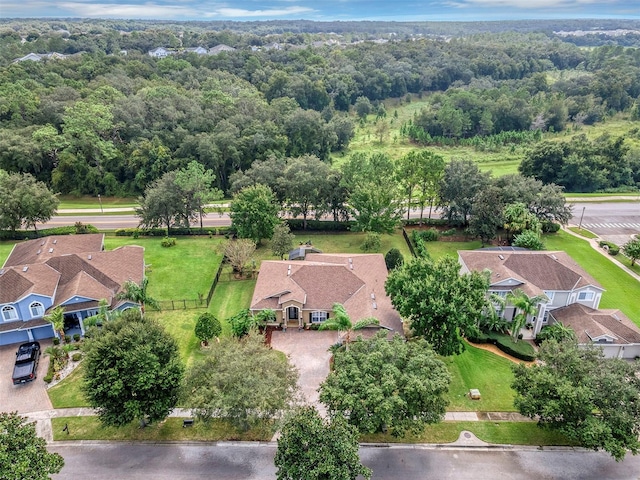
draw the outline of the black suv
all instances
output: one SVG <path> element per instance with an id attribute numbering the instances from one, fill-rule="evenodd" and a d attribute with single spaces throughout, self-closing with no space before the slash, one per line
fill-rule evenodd
<path id="1" fill-rule="evenodd" d="M 20 345 L 16 354 L 16 360 L 13 373 L 13 384 L 15 385 L 28 382 L 34 380 L 36 377 L 36 373 L 41 351 L 39 342 L 31 342 Z"/>

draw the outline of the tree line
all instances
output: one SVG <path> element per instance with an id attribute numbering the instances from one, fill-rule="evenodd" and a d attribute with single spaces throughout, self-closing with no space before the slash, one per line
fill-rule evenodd
<path id="1" fill-rule="evenodd" d="M 321 46 L 252 51 L 247 49 L 202 56 L 193 54 L 156 59 L 147 56 L 145 47 L 122 55 L 117 51 L 107 53 L 103 35 L 89 32 L 81 37 L 98 43 L 64 60 L 6 63 L 0 70 L 0 168 L 10 172 L 29 173 L 63 194 L 137 195 L 168 171 L 179 170 L 195 160 L 216 174 L 216 187 L 228 193 L 233 174 L 267 158 L 313 155 L 327 162 L 333 153 L 347 149 L 354 135 L 354 118 L 349 113 L 361 98 L 378 107 L 385 99 L 430 94 L 428 106 L 412 120 L 413 133 L 421 131 L 433 137 L 461 138 L 531 129 L 561 130 L 567 121 L 594 123 L 617 111 L 633 112 L 640 94 L 640 56 L 635 49 L 605 46 L 587 51 L 541 34 L 486 34 L 446 40 L 393 41 L 385 44 L 355 43 L 339 47 Z M 5 45 L 28 49 L 39 37 L 28 38 L 24 46 L 16 36 L 7 33 L 1 38 Z M 63 54 L 71 41 L 61 41 Z M 143 35 L 136 31 L 126 38 Z"/>

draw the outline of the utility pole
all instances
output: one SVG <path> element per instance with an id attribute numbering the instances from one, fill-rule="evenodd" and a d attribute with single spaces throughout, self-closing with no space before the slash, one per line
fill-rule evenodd
<path id="1" fill-rule="evenodd" d="M 586 207 L 583 206 L 583 208 L 579 224 L 579 230 L 581 230 L 581 227 L 584 214 Z"/>
<path id="2" fill-rule="evenodd" d="M 98 193 L 98 198 L 100 205 L 101 213 L 105 213 L 103 211 L 103 207 L 101 199 L 101 195 L 99 194 Z"/>

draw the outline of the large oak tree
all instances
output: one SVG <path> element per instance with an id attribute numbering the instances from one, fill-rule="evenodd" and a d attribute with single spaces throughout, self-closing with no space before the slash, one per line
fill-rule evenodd
<path id="1" fill-rule="evenodd" d="M 385 287 L 394 307 L 408 323 L 413 334 L 425 338 L 440 355 L 460 354 L 464 349 L 463 336 L 476 332 L 484 309 L 487 303 L 486 296 L 489 284 L 488 277 L 483 273 L 475 272 L 460 274 L 460 266 L 456 259 L 448 255 L 436 260 L 428 258 L 417 258 L 390 272 Z"/>

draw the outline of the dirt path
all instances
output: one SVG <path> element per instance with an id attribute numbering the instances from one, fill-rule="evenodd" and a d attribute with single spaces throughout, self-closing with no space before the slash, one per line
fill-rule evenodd
<path id="1" fill-rule="evenodd" d="M 497 355 L 507 359 L 515 363 L 523 363 L 527 365 L 531 365 L 536 362 L 528 362 L 514 357 L 506 353 L 501 350 L 496 346 L 492 344 L 487 343 L 483 344 L 479 344 L 473 343 L 468 340 L 466 341 L 474 347 L 485 350 L 489 351 Z"/>

